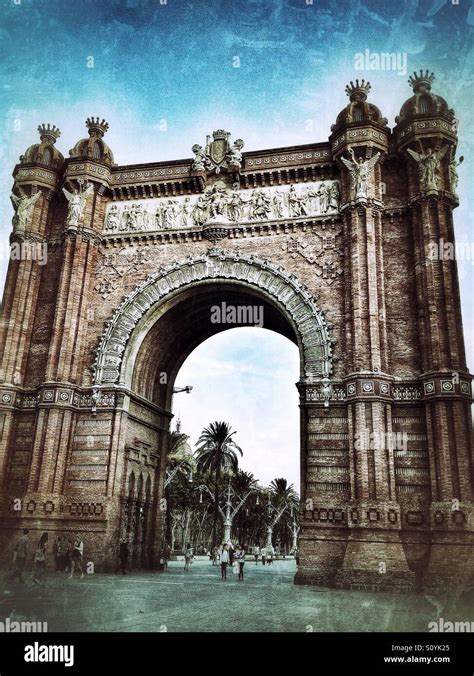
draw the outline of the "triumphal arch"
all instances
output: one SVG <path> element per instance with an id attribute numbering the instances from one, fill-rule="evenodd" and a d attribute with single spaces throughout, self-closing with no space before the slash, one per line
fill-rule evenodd
<path id="1" fill-rule="evenodd" d="M 338 114 L 327 141 L 300 146 L 245 152 L 244 143 L 220 128 L 192 147 L 192 158 L 120 167 L 104 139 L 109 124 L 98 118 L 87 119 L 88 137 L 76 143 L 66 160 L 55 146 L 61 132 L 50 124 L 39 127 L 40 142 L 28 148 L 14 169 L 12 250 L 3 303 L 0 392 L 1 550 L 7 557 L 21 528 L 82 534 L 86 560 L 94 561 L 98 571 L 114 566 L 120 536 L 130 538 L 135 566 L 154 567 L 163 536 L 162 500 L 173 387 L 180 365 L 198 344 L 230 324 L 210 322 L 211 305 L 262 306 L 265 326 L 287 337 L 298 346 L 300 358 L 299 390 L 301 418 L 301 502 L 300 561 L 295 581 L 340 587 L 398 590 L 445 587 L 471 574 L 474 535 L 471 379 L 466 366 L 456 262 L 434 254 L 441 241 L 454 243 L 453 210 L 457 205 L 456 118 L 444 99 L 432 91 L 434 75 L 424 71 L 409 78 L 413 93 L 403 105 L 392 130 L 378 107 L 368 100 L 370 83 L 356 81 L 347 85 L 348 105 Z M 48 252 L 41 261 L 34 252 Z"/>

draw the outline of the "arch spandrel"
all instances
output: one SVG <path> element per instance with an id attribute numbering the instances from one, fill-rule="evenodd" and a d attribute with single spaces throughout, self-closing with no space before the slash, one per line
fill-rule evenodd
<path id="1" fill-rule="evenodd" d="M 212 250 L 205 255 L 190 257 L 161 268 L 142 282 L 126 297 L 115 311 L 104 332 L 97 350 L 94 365 L 94 385 L 106 385 L 125 382 L 126 364 L 129 357 L 128 350 L 133 332 L 140 331 L 138 325 L 147 314 L 173 296 L 178 291 L 207 282 L 219 282 L 234 283 L 263 294 L 271 303 L 277 307 L 293 326 L 302 357 L 302 375 L 327 376 L 332 374 L 332 341 L 323 311 L 318 308 L 314 298 L 305 286 L 293 275 L 280 266 L 252 255 L 244 256 L 238 253 Z"/>

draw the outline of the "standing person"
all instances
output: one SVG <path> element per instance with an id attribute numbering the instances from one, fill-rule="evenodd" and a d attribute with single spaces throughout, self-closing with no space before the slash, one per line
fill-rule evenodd
<path id="1" fill-rule="evenodd" d="M 260 548 L 257 544 L 253 549 L 253 552 L 255 561 L 255 565 L 259 564 L 258 563 L 258 559 L 260 554 Z"/>
<path id="2" fill-rule="evenodd" d="M 77 535 L 74 543 L 71 554 L 71 572 L 69 578 L 71 579 L 73 576 L 75 568 L 77 567 L 81 573 L 80 578 L 84 578 L 82 567 L 83 549 L 83 543 Z"/>
<path id="3" fill-rule="evenodd" d="M 22 583 L 26 582 L 23 578 L 23 573 L 30 551 L 30 541 L 28 536 L 29 530 L 27 529 L 23 529 L 23 534 L 19 539 L 14 550 L 14 558 L 15 568 L 10 578 L 11 580 L 19 578 Z"/>
<path id="4" fill-rule="evenodd" d="M 58 540 L 58 570 L 62 572 L 65 571 L 68 564 L 67 558 L 68 550 L 68 542 L 66 537 L 63 534 Z"/>
<path id="5" fill-rule="evenodd" d="M 118 570 L 122 570 L 121 571 L 124 576 L 126 573 L 126 569 L 128 561 L 129 552 L 126 539 L 122 539 L 119 546 L 119 558 L 118 565 L 115 572 L 117 574 Z"/>
<path id="6" fill-rule="evenodd" d="M 218 560 L 219 556 L 218 552 L 218 548 L 216 545 L 212 550 L 212 564 L 213 566 L 217 566 L 218 564 Z"/>
<path id="7" fill-rule="evenodd" d="M 46 566 L 46 551 L 48 540 L 48 533 L 44 532 L 40 538 L 34 555 L 33 578 L 33 582 L 38 585 L 43 586 L 43 579 Z"/>
<path id="8" fill-rule="evenodd" d="M 261 552 L 262 565 L 265 565 L 266 559 L 266 548 L 264 547 L 262 547 Z"/>
<path id="9" fill-rule="evenodd" d="M 55 572 L 58 572 L 60 569 L 59 547 L 60 540 L 59 536 L 55 536 L 53 548 L 53 555 L 55 567 Z"/>
<path id="10" fill-rule="evenodd" d="M 65 572 L 69 574 L 72 568 L 72 554 L 74 546 L 74 545 L 73 541 L 69 538 L 68 537 L 66 547 L 67 547 L 66 551 Z"/>
<path id="11" fill-rule="evenodd" d="M 239 581 L 244 579 L 244 575 L 243 570 L 245 562 L 245 551 L 243 547 L 239 544 L 237 547 L 235 558 L 238 565 L 238 579 Z"/>
<path id="12" fill-rule="evenodd" d="M 274 550 L 272 545 L 270 545 L 270 546 L 266 548 L 266 553 L 267 565 L 269 565 L 273 564 L 273 562 Z"/>
<path id="13" fill-rule="evenodd" d="M 228 544 L 224 544 L 221 553 L 220 557 L 221 567 L 221 580 L 227 580 L 227 567 L 229 563 L 229 551 Z"/>
<path id="14" fill-rule="evenodd" d="M 193 550 L 190 543 L 187 543 L 185 551 L 185 562 L 184 571 L 186 572 L 190 572 L 191 570 L 191 565 L 193 561 L 194 556 L 193 554 Z"/>
<path id="15" fill-rule="evenodd" d="M 170 559 L 171 552 L 170 547 L 168 543 L 165 543 L 163 550 L 162 556 L 163 558 L 163 567 L 165 571 L 168 567 L 168 563 Z"/>

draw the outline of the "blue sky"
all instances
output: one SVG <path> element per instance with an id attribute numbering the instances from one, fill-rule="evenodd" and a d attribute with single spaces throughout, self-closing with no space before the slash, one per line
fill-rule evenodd
<path id="1" fill-rule="evenodd" d="M 406 75 L 391 71 L 356 72 L 354 55 L 368 48 L 371 52 L 392 51 L 406 54 L 409 73 L 424 67 L 436 72 L 435 90 L 446 98 L 459 117 L 460 152 L 466 159 L 461 168 L 460 193 L 462 206 L 455 212 L 457 240 L 473 242 L 469 189 L 473 174 L 473 142 L 472 107 L 474 11 L 471 0 L 403 0 L 383 3 L 378 0 L 168 0 L 80 0 L 0 0 L 0 79 L 2 91 L 0 102 L 0 237 L 5 241 L 11 228 L 12 209 L 8 198 L 12 181 L 11 172 L 20 154 L 38 138 L 36 128 L 41 122 L 57 124 L 63 133 L 57 145 L 66 156 L 77 140 L 86 135 L 84 120 L 91 115 L 105 117 L 111 126 L 106 138 L 119 164 L 190 157 L 193 143 L 203 143 L 207 134 L 220 127 L 245 140 L 245 150 L 326 140 L 339 110 L 346 104 L 345 84 L 356 77 L 364 77 L 372 82 L 371 98 L 382 110 L 392 125 L 402 103 L 410 94 Z M 473 262 L 459 261 L 465 330 L 471 368 L 474 361 Z M 262 336 L 260 361 L 264 364 L 271 347 Z M 0 261 L 0 281 L 5 274 L 6 260 Z M 282 446 L 296 443 L 291 435 L 281 441 Z M 263 396 L 274 383 L 261 384 Z"/>

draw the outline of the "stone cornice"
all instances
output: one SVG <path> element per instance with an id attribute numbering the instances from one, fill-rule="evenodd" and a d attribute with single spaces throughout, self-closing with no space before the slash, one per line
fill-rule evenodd
<path id="1" fill-rule="evenodd" d="M 94 390 L 99 392 L 95 409 L 98 413 L 122 408 L 125 395 L 133 401 L 147 408 L 160 415 L 172 418 L 173 414 L 145 398 L 122 386 L 109 385 L 105 388 L 96 386 L 82 387 L 76 386 L 70 383 L 49 382 L 32 389 L 22 388 L 17 386 L 5 384 L 0 385 L 0 410 L 11 409 L 25 411 L 43 408 L 66 408 L 78 411 L 93 410 L 93 398 Z"/>

